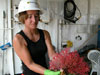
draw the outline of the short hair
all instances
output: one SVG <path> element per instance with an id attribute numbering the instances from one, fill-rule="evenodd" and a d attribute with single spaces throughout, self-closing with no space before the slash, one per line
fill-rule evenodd
<path id="1" fill-rule="evenodd" d="M 22 23 L 24 24 L 26 19 L 28 18 L 27 12 L 25 11 L 20 13 L 19 12 L 18 20 Z"/>
<path id="2" fill-rule="evenodd" d="M 20 13 L 19 14 L 18 18 L 19 22 L 20 22 L 24 24 L 26 19 L 28 18 L 27 12 L 25 11 Z M 41 13 L 41 11 L 37 11 L 39 12 L 38 15 L 42 14 Z"/>

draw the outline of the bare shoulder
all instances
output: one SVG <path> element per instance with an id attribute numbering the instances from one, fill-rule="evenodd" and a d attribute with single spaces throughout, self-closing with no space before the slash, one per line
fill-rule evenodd
<path id="1" fill-rule="evenodd" d="M 48 34 L 49 32 L 47 30 L 43 30 L 44 33 Z"/>
<path id="2" fill-rule="evenodd" d="M 19 41 L 23 40 L 23 37 L 21 35 L 17 34 L 14 36 L 13 42 L 14 41 Z"/>
<path id="3" fill-rule="evenodd" d="M 43 30 L 45 36 L 46 34 L 46 36 L 50 35 L 48 31 L 47 30 Z"/>
<path id="4" fill-rule="evenodd" d="M 50 35 L 48 31 L 47 30 L 43 30 L 45 38 L 45 39 L 49 37 L 50 39 Z"/>
<path id="5" fill-rule="evenodd" d="M 16 44 L 20 44 L 25 43 L 25 41 L 23 37 L 19 34 L 16 34 L 13 40 L 13 45 Z"/>

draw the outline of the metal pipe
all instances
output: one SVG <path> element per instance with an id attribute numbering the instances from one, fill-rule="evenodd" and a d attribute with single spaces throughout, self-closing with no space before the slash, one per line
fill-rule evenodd
<path id="1" fill-rule="evenodd" d="M 57 21 L 57 26 L 58 24 L 57 29 L 57 51 L 59 54 L 59 18 Z"/>
<path id="2" fill-rule="evenodd" d="M 13 69 L 14 72 L 13 72 L 15 75 L 15 68 L 14 55 L 14 50 L 12 50 L 13 62 L 13 67 L 14 71 Z M 14 28 L 13 25 L 13 18 L 12 20 L 13 17 L 13 13 L 14 15 L 13 10 L 11 10 L 11 28 Z M 14 35 L 13 31 L 14 33 L 13 29 L 11 29 L 11 40 L 13 40 L 13 33 Z M 13 0 L 9 0 L 11 1 L 11 9 L 13 9 Z M 13 48 L 12 47 L 12 49 L 13 49 Z"/>
<path id="3" fill-rule="evenodd" d="M 3 54 L 2 59 L 2 75 L 4 75 L 4 50 L 3 52 L 2 56 Z M 5 11 L 3 11 L 3 28 L 5 28 L 5 15 Z M 5 44 L 5 29 L 3 31 L 3 44 Z"/>
<path id="4" fill-rule="evenodd" d="M 1 28 L 0 30 L 11 30 L 16 28 Z"/>
<path id="5" fill-rule="evenodd" d="M 13 23 L 12 19 L 13 15 L 13 9 L 12 11 L 13 7 L 13 0 L 8 0 L 8 27 L 13 28 Z M 8 54 L 8 58 L 10 58 L 10 62 L 8 59 L 9 62 L 8 62 L 11 67 L 9 68 L 11 68 L 10 73 L 10 75 L 14 75 L 15 74 L 14 61 L 14 53 L 12 49 L 10 50 L 9 50 Z M 12 42 L 13 34 L 13 30 L 12 28 L 10 32 L 9 30 L 9 33 L 10 39 L 8 40 Z M 11 36 L 10 37 L 10 35 L 11 35 Z M 10 54 L 10 55 L 9 56 L 9 54 Z"/>
<path id="6" fill-rule="evenodd" d="M 90 33 L 90 6 L 91 0 L 88 0 L 88 8 L 87 17 L 87 21 L 88 29 L 88 33 Z"/>

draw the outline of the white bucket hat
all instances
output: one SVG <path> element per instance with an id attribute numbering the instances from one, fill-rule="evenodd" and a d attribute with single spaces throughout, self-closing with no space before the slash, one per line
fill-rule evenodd
<path id="1" fill-rule="evenodd" d="M 40 10 L 39 5 L 37 1 L 38 0 L 21 0 L 18 7 L 18 14 L 25 11 L 30 10 Z"/>

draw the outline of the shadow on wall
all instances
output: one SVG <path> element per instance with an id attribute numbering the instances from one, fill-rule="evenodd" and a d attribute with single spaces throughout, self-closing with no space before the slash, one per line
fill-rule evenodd
<path id="1" fill-rule="evenodd" d="M 99 19 L 95 21 L 94 25 L 91 25 L 90 28 L 90 32 L 92 33 L 96 33 L 98 29 L 98 25 L 100 25 L 100 17 Z"/>
<path id="2" fill-rule="evenodd" d="M 100 25 L 100 18 L 98 18 L 94 24 L 96 25 Z"/>

